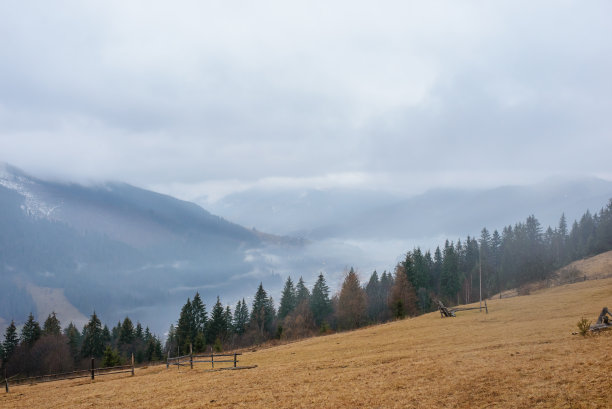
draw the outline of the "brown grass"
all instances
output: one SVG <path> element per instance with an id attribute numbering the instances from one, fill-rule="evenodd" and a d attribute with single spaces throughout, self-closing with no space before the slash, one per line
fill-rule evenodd
<path id="1" fill-rule="evenodd" d="M 581 281 L 586 277 L 587 280 L 603 279 L 612 277 L 612 250 L 595 256 L 575 261 L 564 267 L 559 269 L 552 274 L 552 278 L 545 280 L 526 284 L 520 288 L 509 289 L 501 293 L 502 298 L 513 297 L 519 295 L 527 295 L 545 289 L 574 282 Z M 490 297 L 490 299 L 498 299 L 501 294 L 497 293 Z"/>
<path id="2" fill-rule="evenodd" d="M 246 353 L 242 356 L 241 365 L 259 365 L 254 369 L 239 371 L 205 372 L 205 364 L 193 370 L 159 367 L 137 370 L 135 377 L 120 376 L 92 381 L 87 380 L 65 381 L 29 386 L 14 387 L 9 394 L 0 393 L 0 408 L 83 408 L 88 407 L 121 408 L 280 407 L 329 408 L 439 408 L 443 407 L 532 408 L 612 408 L 612 331 L 600 335 L 585 337 L 571 335 L 580 317 L 595 319 L 603 306 L 612 304 L 612 278 L 556 287 L 527 296 L 489 301 L 489 315 L 475 311 L 458 312 L 456 318 L 441 319 L 437 313 L 349 332 L 316 338 Z"/>
<path id="3" fill-rule="evenodd" d="M 608 251 L 608 252 L 600 254 L 596 256 L 576 261 L 567 266 L 567 268 L 575 268 L 590 279 L 612 277 L 612 251 Z"/>

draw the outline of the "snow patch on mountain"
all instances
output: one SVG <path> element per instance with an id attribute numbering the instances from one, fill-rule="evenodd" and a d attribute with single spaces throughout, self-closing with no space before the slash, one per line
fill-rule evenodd
<path id="1" fill-rule="evenodd" d="M 59 203 L 49 204 L 37 195 L 35 192 L 37 185 L 35 181 L 24 176 L 15 174 L 5 165 L 0 165 L 0 185 L 4 187 L 15 191 L 24 197 L 24 202 L 20 208 L 27 214 L 34 217 L 41 218 L 53 219 L 53 213 L 62 205 Z"/>

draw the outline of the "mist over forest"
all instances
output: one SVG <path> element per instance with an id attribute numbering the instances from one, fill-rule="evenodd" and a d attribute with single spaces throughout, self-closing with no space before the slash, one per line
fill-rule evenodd
<path id="1" fill-rule="evenodd" d="M 486 190 L 435 190 L 412 198 L 382 197 L 367 191 L 318 191 L 305 193 L 297 207 L 293 191 L 251 197 L 247 194 L 227 197 L 213 207 L 225 217 L 215 216 L 198 205 L 121 183 L 86 185 L 43 181 L 6 164 L 0 179 L 1 218 L 0 249 L 4 282 L 0 304 L 0 323 L 4 328 L 14 318 L 18 323 L 32 312 L 39 318 L 55 311 L 62 322 L 72 321 L 81 328 L 94 310 L 110 324 L 128 317 L 148 324 L 154 333 L 162 335 L 176 318 L 181 305 L 197 291 L 209 306 L 219 296 L 226 305 L 233 305 L 243 297 L 250 302 L 254 288 L 261 282 L 278 304 L 284 280 L 289 276 L 303 276 L 306 285 L 313 286 L 319 273 L 324 273 L 332 291 L 339 289 L 347 271 L 353 268 L 364 284 L 374 270 L 392 272 L 407 253 L 418 247 L 426 251 L 467 236 L 477 237 L 483 227 L 500 230 L 531 213 L 543 213 L 540 224 L 555 226 L 563 212 L 570 223 L 586 209 L 598 210 L 612 194 L 612 183 L 596 179 L 573 180 Z M 249 228 L 233 223 L 234 216 Z M 271 230 L 254 229 L 261 224 Z"/>

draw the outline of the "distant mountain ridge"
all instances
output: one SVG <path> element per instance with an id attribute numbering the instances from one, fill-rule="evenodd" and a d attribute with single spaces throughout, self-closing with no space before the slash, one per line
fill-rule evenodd
<path id="1" fill-rule="evenodd" d="M 484 227 L 501 230 L 505 226 L 523 220 L 529 215 L 534 214 L 544 226 L 555 226 L 563 212 L 570 223 L 588 209 L 595 211 L 604 206 L 612 196 L 612 182 L 600 179 L 586 178 L 558 179 L 525 186 L 505 186 L 487 189 L 436 189 L 407 198 L 375 191 L 361 190 L 328 191 L 287 189 L 283 190 L 250 190 L 230 195 L 208 206 L 215 213 L 247 226 L 253 226 L 277 233 L 300 236 L 313 240 L 322 240 L 332 238 L 355 239 L 396 239 L 446 236 L 450 238 L 476 234 Z M 307 216 L 305 223 L 299 220 L 300 211 L 318 212 L 318 220 L 311 214 Z M 258 209 L 258 212 L 245 212 L 246 206 Z"/>
<path id="2" fill-rule="evenodd" d="M 168 235 L 175 237 L 187 234 L 194 235 L 210 234 L 229 237 L 250 242 L 258 242 L 258 237 L 247 229 L 213 215 L 196 204 L 122 183 L 108 183 L 91 186 L 58 183 L 43 181 L 29 176 L 16 168 L 5 164 L 5 171 L 0 173 L 0 185 L 16 191 L 25 197 L 25 209 L 35 216 L 64 222 L 80 232 L 92 231 L 104 234 L 111 238 L 131 245 L 140 246 L 144 244 L 166 239 Z"/>
<path id="3" fill-rule="evenodd" d="M 110 183 L 88 186 L 44 181 L 30 176 L 8 164 L 0 167 L 0 270 L 4 282 L 0 292 L 0 316 L 5 323 L 13 319 L 24 319 L 30 311 L 37 312 L 37 306 L 47 305 L 34 297 L 34 288 L 61 289 L 67 300 L 83 314 L 88 316 L 95 309 L 103 318 L 114 321 L 129 314 L 137 319 L 158 318 L 161 310 L 182 302 L 199 288 L 211 299 L 215 291 L 243 293 L 240 286 L 225 288 L 233 276 L 242 276 L 256 268 L 251 260 L 245 261 L 247 251 L 265 246 L 268 241 L 282 242 L 286 239 L 252 231 L 208 212 L 198 205 L 121 183 Z M 240 280 L 241 285 L 256 285 L 257 277 Z M 65 321 L 77 317 L 59 317 Z M 52 311 L 38 311 L 41 316 Z M 167 316 L 174 318 L 175 310 Z M 137 311 L 151 310 L 144 314 Z"/>

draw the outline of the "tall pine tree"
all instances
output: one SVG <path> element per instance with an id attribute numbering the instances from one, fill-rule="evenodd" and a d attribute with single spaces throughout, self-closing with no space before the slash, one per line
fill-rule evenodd
<path id="1" fill-rule="evenodd" d="M 94 311 L 89 321 L 85 326 L 83 330 L 83 339 L 81 349 L 81 355 L 84 357 L 94 357 L 98 358 L 102 356 L 104 349 L 103 334 L 102 325 L 100 320 Z"/>
<path id="2" fill-rule="evenodd" d="M 2 345 L 3 347 L 3 361 L 5 362 L 9 360 L 19 343 L 19 339 L 17 334 L 17 330 L 14 321 L 11 321 L 11 324 L 6 328 L 4 340 Z"/>
<path id="3" fill-rule="evenodd" d="M 258 331 L 261 337 L 265 336 L 267 332 L 271 332 L 274 319 L 274 311 L 272 303 L 263 287 L 261 282 L 254 297 L 251 313 L 251 323 Z"/>
<path id="4" fill-rule="evenodd" d="M 226 321 L 226 315 L 223 306 L 220 301 L 220 297 L 217 297 L 217 301 L 213 307 L 207 329 L 208 343 L 213 345 L 219 338 L 220 342 L 224 342 L 226 338 L 228 325 Z"/>
<path id="5" fill-rule="evenodd" d="M 333 311 L 329 294 L 329 288 L 322 273 L 320 273 L 312 291 L 310 298 L 310 305 L 314 321 L 317 326 L 321 326 L 322 323 L 327 320 L 330 315 Z"/>
<path id="6" fill-rule="evenodd" d="M 43 335 L 61 335 L 61 327 L 59 319 L 56 317 L 56 313 L 52 312 L 47 318 L 44 323 L 42 333 L 43 331 Z"/>
<path id="7" fill-rule="evenodd" d="M 38 322 L 34 318 L 33 314 L 30 313 L 27 320 L 22 329 L 21 333 L 21 337 L 20 342 L 30 347 L 41 337 L 42 331 Z"/>
<path id="8" fill-rule="evenodd" d="M 280 305 L 278 312 L 278 316 L 279 320 L 282 320 L 296 308 L 297 296 L 295 288 L 290 276 L 288 277 L 285 283 L 283 291 L 281 296 Z"/>

